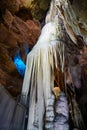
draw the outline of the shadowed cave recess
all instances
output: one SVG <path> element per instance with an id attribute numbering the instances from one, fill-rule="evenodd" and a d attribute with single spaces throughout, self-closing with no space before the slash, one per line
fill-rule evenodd
<path id="1" fill-rule="evenodd" d="M 87 5 L 87 0 L 47 0 L 49 1 L 41 0 L 6 0 L 1 0 L 0 3 L 0 107 L 0 130 L 87 130 L 87 73 Z"/>

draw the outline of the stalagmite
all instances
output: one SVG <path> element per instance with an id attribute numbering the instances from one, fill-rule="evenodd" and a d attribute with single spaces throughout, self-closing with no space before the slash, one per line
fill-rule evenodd
<path id="1" fill-rule="evenodd" d="M 69 111 L 67 99 L 64 93 L 62 92 L 61 91 L 59 98 L 56 102 L 55 110 L 56 112 L 55 121 L 54 126 L 55 124 L 55 130 L 69 130 L 69 125 L 68 120 L 69 122 Z"/>

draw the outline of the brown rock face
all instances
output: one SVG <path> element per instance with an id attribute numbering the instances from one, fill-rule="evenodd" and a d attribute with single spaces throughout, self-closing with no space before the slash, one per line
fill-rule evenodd
<path id="1" fill-rule="evenodd" d="M 25 0 L 25 4 L 21 4 L 24 5 L 25 8 L 27 8 L 31 10 L 32 17 L 39 20 L 43 20 L 43 18 L 45 18 L 46 15 L 46 13 L 50 5 L 51 0 L 48 0 L 46 1 L 46 0 L 31 0 L 31 1 Z M 22 0 L 24 2 L 24 0 Z M 22 7 L 23 7 L 23 6 Z"/>
<path id="2" fill-rule="evenodd" d="M 33 18 L 40 20 L 43 20 L 41 19 L 45 18 L 46 12 L 50 5 L 51 0 L 46 0 L 48 1 L 44 0 L 30 0 L 32 1 L 28 1 L 26 2 L 26 6 L 31 9 L 31 11 Z"/>
<path id="3" fill-rule="evenodd" d="M 3 27 L 6 32 L 7 39 L 5 38 L 6 41 L 8 41 L 8 39 L 13 39 L 11 40 L 16 39 L 15 43 L 16 44 L 17 44 L 16 42 L 20 42 L 18 43 L 22 42 L 20 43 L 26 42 L 29 46 L 33 46 L 34 45 L 36 41 L 38 36 L 39 36 L 40 32 L 40 27 L 38 23 L 34 21 L 30 20 L 29 20 L 25 22 L 18 17 L 16 16 L 13 17 L 9 11 L 7 9 L 6 12 L 3 16 L 3 17 L 5 24 L 6 28 L 7 26 L 6 30 L 5 27 Z M 4 36 L 1 36 L 1 40 L 3 37 Z M 12 41 L 11 42 L 13 45 Z M 9 38 L 8 37 L 9 35 Z"/>
<path id="4" fill-rule="evenodd" d="M 7 1 L 5 0 L 1 0 L 0 3 L 0 7 L 3 12 L 6 8 L 7 9 L 14 14 L 15 12 L 19 11 L 19 7 L 20 1 L 18 0 L 10 0 L 12 1 L 8 0 Z"/>
<path id="5" fill-rule="evenodd" d="M 22 80 L 22 78 L 18 72 L 14 64 L 12 59 L 20 52 L 20 57 L 21 55 L 22 61 L 23 59 L 25 63 L 26 61 L 26 56 L 25 45 L 28 48 L 32 48 L 36 42 L 38 37 L 40 34 L 40 26 L 38 22 L 31 20 L 24 21 L 20 18 L 11 14 L 11 12 L 6 9 L 6 11 L 3 15 L 2 13 L 3 23 L 1 20 L 0 25 L 0 83 L 4 85 L 11 92 L 13 96 L 15 96 L 21 92 Z"/>
<path id="6" fill-rule="evenodd" d="M 38 1 L 34 0 L 29 0 L 31 1 L 27 0 L 10 0 L 12 1 L 8 0 L 7 1 L 5 0 L 1 0 L 0 3 L 0 7 L 3 12 L 7 9 L 13 14 L 17 13 L 18 11 L 19 13 L 22 8 L 26 10 L 27 10 L 27 14 L 24 14 L 27 16 L 29 12 L 30 11 L 33 17 L 34 18 L 40 20 L 41 20 L 45 17 L 46 13 L 47 9 L 48 10 L 50 3 L 51 0 L 45 1 L 47 0 L 36 0 Z"/>
<path id="7" fill-rule="evenodd" d="M 20 51 L 20 55 L 23 61 L 26 62 L 26 47 L 28 48 L 32 48 L 36 42 L 40 33 L 41 28 L 39 23 L 38 20 L 43 21 L 44 18 L 49 7 L 50 3 L 51 0 L 46 1 L 44 0 L 30 0 L 32 1 L 26 0 L 0 0 L 0 83 L 6 87 L 13 86 L 9 88 L 10 92 L 12 92 L 13 95 L 17 95 L 18 92 L 19 94 L 22 84 L 22 79 L 17 70 L 14 64 L 12 59 L 13 59 L 15 55 L 17 55 Z M 14 80 L 16 81 L 18 82 L 14 82 Z M 33 20 L 34 19 L 36 20 Z"/>
<path id="8" fill-rule="evenodd" d="M 64 83 L 64 76 L 60 70 L 56 70 L 56 68 L 55 67 L 55 72 L 54 81 L 55 87 L 59 88 L 64 91 L 64 87 L 60 87 L 65 85 L 64 84 L 66 81 L 66 85 L 68 89 L 67 93 L 68 91 L 70 91 L 75 94 L 75 96 L 81 110 L 86 128 L 87 130 L 87 76 L 87 0 L 34 0 L 0 0 L 0 82 L 1 86 L 3 85 L 12 95 L 12 96 L 16 97 L 21 93 L 21 89 L 23 81 L 23 77 L 19 74 L 14 63 L 13 64 L 13 59 L 16 55 L 20 53 L 20 56 L 25 63 L 26 61 L 26 48 L 28 48 L 32 49 L 32 48 L 35 44 L 40 34 L 41 27 L 40 24 L 41 21 L 43 25 L 44 23 L 44 19 L 46 15 L 48 8 L 50 7 L 50 9 L 46 18 L 46 22 L 49 22 L 54 20 L 56 13 L 55 3 L 56 3 L 57 7 L 63 21 L 64 27 L 65 37 L 64 41 L 66 41 L 65 46 L 65 67 L 64 65 L 66 79 L 65 82 Z M 50 2 L 51 2 L 51 6 L 50 6 Z M 79 124 L 81 124 L 80 121 Z M 76 112 L 75 115 L 76 117 Z"/>

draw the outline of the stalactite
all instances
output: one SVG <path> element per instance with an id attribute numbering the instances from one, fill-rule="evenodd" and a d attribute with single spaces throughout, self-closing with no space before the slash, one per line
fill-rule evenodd
<path id="1" fill-rule="evenodd" d="M 28 55 L 27 58 L 26 70 L 23 84 L 21 98 L 21 102 L 23 102 L 23 104 L 26 104 L 29 93 L 29 114 L 28 119 L 27 130 L 44 130 L 42 129 L 51 130 L 69 130 L 69 122 L 68 124 L 69 116 L 69 110 L 71 113 L 72 119 L 76 128 L 83 128 L 83 122 L 82 118 L 81 113 L 77 104 L 76 100 L 73 95 L 71 99 L 70 98 L 72 91 L 68 93 L 65 91 L 68 91 L 65 84 L 65 79 L 64 74 L 65 68 L 65 45 L 66 41 L 65 36 L 65 29 L 72 41 L 76 44 L 77 44 L 77 38 L 75 34 L 73 29 L 71 28 L 67 22 L 67 19 L 63 24 L 63 20 L 59 17 L 63 15 L 63 13 L 59 5 L 59 11 L 60 12 L 58 12 L 54 10 L 54 14 L 58 13 L 56 14 L 58 15 L 52 17 L 53 12 L 49 12 L 55 7 L 51 4 L 50 11 L 48 12 L 48 16 L 46 20 L 46 24 L 43 28 L 41 32 L 41 34 L 36 44 Z M 57 76 L 58 82 L 56 82 L 61 91 L 56 103 L 55 109 L 54 111 L 55 99 L 55 95 L 53 94 L 54 84 L 54 80 L 56 80 L 55 75 L 55 67 L 57 71 L 58 70 Z M 65 7 L 69 6 L 68 5 L 68 0 L 66 0 Z M 60 0 L 55 1 L 60 3 L 57 4 L 61 5 L 61 4 Z M 68 99 L 69 101 L 69 109 L 68 106 Z M 80 123 L 82 124 L 80 126 L 79 122 Z M 74 13 L 72 11 L 72 13 L 70 15 Z M 54 123 L 54 119 L 55 117 L 55 121 Z M 56 111 L 56 116 L 55 114 Z"/>
<path id="2" fill-rule="evenodd" d="M 22 100 L 25 104 L 26 102 L 28 93 L 30 90 L 30 95 L 29 110 L 29 114 L 28 125 L 27 130 L 33 130 L 35 129 L 42 130 L 43 128 L 44 123 L 45 123 L 45 127 L 49 129 L 53 129 L 53 125 L 54 109 L 53 111 L 54 103 L 54 96 L 52 93 L 52 91 L 54 87 L 54 63 L 57 69 L 58 65 L 58 61 L 59 61 L 61 69 L 63 72 L 64 61 L 63 52 L 65 52 L 61 49 L 64 47 L 64 40 L 63 32 L 60 30 L 62 29 L 60 17 L 59 19 L 57 15 L 56 18 L 55 17 L 54 22 L 50 22 L 46 24 L 43 28 L 40 36 L 37 43 L 27 57 L 27 63 L 24 81 L 22 91 Z M 38 124 L 35 128 L 34 123 L 35 122 L 34 117 L 37 116 L 38 114 Z M 46 112 L 46 121 L 44 122 L 43 121 L 45 110 Z M 35 116 L 35 110 L 36 104 L 38 107 L 37 113 Z M 49 98 L 51 101 L 51 99 L 53 100 L 50 108 L 50 105 Z M 50 119 L 49 117 L 49 123 L 47 122 L 48 118 L 49 115 Z M 53 116 L 51 117 L 50 116 L 51 112 Z M 60 57 L 60 60 L 58 60 L 58 57 Z M 50 109 L 50 112 L 48 112 L 48 109 Z M 37 101 L 36 99 L 37 96 Z M 51 119 L 51 122 L 50 120 Z"/>

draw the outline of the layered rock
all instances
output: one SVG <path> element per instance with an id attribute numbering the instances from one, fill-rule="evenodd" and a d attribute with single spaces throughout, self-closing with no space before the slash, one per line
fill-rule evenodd
<path id="1" fill-rule="evenodd" d="M 50 3 L 51 0 L 46 1 L 44 0 L 40 0 L 42 1 L 38 0 L 37 1 L 35 0 L 15 0 L 9 1 L 11 0 L 4 1 L 6 0 L 1 0 L 0 3 L 0 7 L 2 11 L 6 11 L 4 10 L 7 9 L 13 14 L 17 13 L 22 8 L 28 11 L 30 10 L 33 17 L 34 18 L 39 20 L 43 20 L 41 19 L 45 18 L 46 12 L 48 10 Z"/>
<path id="2" fill-rule="evenodd" d="M 14 15 L 14 17 L 11 13 L 11 12 L 6 9 L 5 13 L 1 15 L 3 16 L 2 17 L 3 21 L 0 22 L 0 75 L 1 75 L 0 79 L 0 83 L 9 88 L 10 92 L 14 95 L 16 96 L 19 92 L 20 94 L 22 83 L 22 78 L 18 72 L 16 68 L 16 67 L 13 62 L 13 58 L 19 53 L 23 61 L 26 63 L 26 56 L 27 56 L 26 52 L 26 48 L 32 48 L 36 42 L 40 33 L 40 26 L 39 22 L 31 20 L 24 21 L 20 18 Z"/>
<path id="3" fill-rule="evenodd" d="M 38 20 L 43 21 L 44 18 L 48 9 L 50 4 L 50 0 L 46 1 L 45 0 L 39 1 L 41 0 L 36 1 L 32 0 L 33 1 L 23 0 L 11 0 L 4 1 L 6 0 L 1 0 L 0 3 L 0 52 L 1 50 L 0 57 L 0 75 L 1 75 L 0 79 L 0 83 L 7 87 L 9 89 L 13 95 L 18 95 L 16 94 L 20 93 L 23 78 L 21 77 L 16 68 L 16 67 L 13 62 L 13 58 L 17 55 L 20 54 L 20 56 L 24 62 L 26 62 L 26 58 L 28 51 L 28 49 L 31 49 L 35 44 L 40 34 L 40 30 L 41 30 L 40 24 Z M 27 53 L 26 51 L 27 49 Z M 18 82 L 15 82 L 16 81 Z"/>

